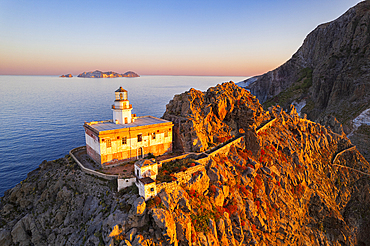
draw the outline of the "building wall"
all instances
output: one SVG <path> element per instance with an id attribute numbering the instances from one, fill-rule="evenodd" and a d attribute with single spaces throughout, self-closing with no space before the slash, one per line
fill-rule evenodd
<path id="1" fill-rule="evenodd" d="M 100 145 L 99 140 L 95 133 L 86 128 L 85 129 L 86 148 L 87 153 L 96 163 L 101 164 Z"/>
<path id="2" fill-rule="evenodd" d="M 139 195 L 143 197 L 144 197 L 145 201 L 146 201 L 151 198 L 156 196 L 157 195 L 156 188 L 156 184 L 155 182 L 148 184 L 145 185 L 139 181 L 137 185 L 139 190 Z M 153 190 L 153 191 L 151 190 L 152 188 Z"/>
<path id="3" fill-rule="evenodd" d="M 149 153 L 156 155 L 160 155 L 172 151 L 172 122 L 167 124 L 163 124 L 143 126 L 132 128 L 126 128 L 104 132 L 100 132 L 99 139 L 100 145 L 101 163 L 108 163 L 106 162 L 114 163 L 121 160 L 125 160 L 136 159 L 139 154 L 139 148 L 142 148 L 143 157 Z M 141 142 L 138 141 L 138 135 L 141 134 L 142 138 Z M 126 137 L 126 144 L 122 144 L 122 139 Z M 153 135 L 155 135 L 155 139 L 153 139 Z"/>
<path id="4" fill-rule="evenodd" d="M 158 165 L 156 162 L 155 164 L 141 167 L 141 168 L 136 165 L 134 166 L 135 168 L 135 174 L 139 179 L 144 178 L 143 174 L 149 170 L 153 171 L 156 174 L 152 176 L 149 177 L 152 178 L 154 181 L 156 178 L 157 173 L 158 175 Z M 137 171 L 139 171 L 139 175 L 137 175 Z"/>
<path id="5" fill-rule="evenodd" d="M 133 109 L 128 109 L 128 106 L 127 109 L 123 110 L 114 110 L 113 108 L 113 121 L 118 120 L 118 123 L 121 124 L 125 124 L 125 118 L 127 118 L 127 123 L 131 123 L 131 110 Z M 122 106 L 125 107 L 126 109 L 126 106 Z M 128 101 L 127 102 L 128 104 Z"/>
<path id="6" fill-rule="evenodd" d="M 95 133 L 90 130 L 85 128 L 85 134 L 86 144 L 90 146 L 93 150 L 99 154 L 100 154 L 100 145 L 98 136 Z"/>
<path id="7" fill-rule="evenodd" d="M 119 191 L 124 188 L 131 186 L 134 184 L 135 184 L 136 179 L 134 176 L 133 178 L 119 179 L 121 178 L 117 179 L 118 187 L 118 191 Z"/>
<path id="8" fill-rule="evenodd" d="M 92 158 L 96 163 L 101 164 L 101 156 L 96 152 L 88 145 L 86 145 L 86 151 L 90 158 Z"/>
<path id="9" fill-rule="evenodd" d="M 145 185 L 139 181 L 137 183 L 136 181 L 136 186 L 137 186 L 139 191 L 139 195 L 145 199 Z"/>

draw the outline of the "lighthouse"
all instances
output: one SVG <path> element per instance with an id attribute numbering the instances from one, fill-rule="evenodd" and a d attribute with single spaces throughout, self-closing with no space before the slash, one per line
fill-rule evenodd
<path id="1" fill-rule="evenodd" d="M 128 95 L 128 94 L 127 90 L 126 90 L 121 87 L 115 91 L 115 100 L 113 106 L 112 104 L 113 116 L 113 122 L 116 124 L 127 124 L 132 122 L 131 113 L 132 109 L 132 105 L 129 104 Z"/>
<path id="2" fill-rule="evenodd" d="M 172 152 L 172 132 L 173 122 L 151 116 L 141 116 L 137 117 L 135 114 L 131 114 L 132 107 L 129 103 L 128 96 L 128 92 L 121 87 L 115 91 L 115 100 L 112 106 L 113 114 L 113 120 L 84 122 L 86 145 L 86 150 L 89 157 L 104 168 L 106 167 L 118 165 L 126 161 L 131 161 L 137 159 L 142 159 L 150 153 L 157 156 Z"/>

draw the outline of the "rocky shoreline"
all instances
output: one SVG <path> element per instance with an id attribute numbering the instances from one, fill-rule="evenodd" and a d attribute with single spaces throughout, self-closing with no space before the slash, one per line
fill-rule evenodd
<path id="1" fill-rule="evenodd" d="M 169 183 L 159 192 L 158 196 L 145 202 L 134 185 L 118 192 L 116 180 L 108 181 L 85 174 L 69 155 L 54 161 L 45 161 L 22 182 L 6 192 L 0 203 L 0 245 L 222 245 L 298 245 L 303 243 L 315 245 L 321 244 L 344 245 L 368 244 L 370 216 L 368 208 L 370 204 L 370 165 L 345 136 L 341 127 L 332 122 L 332 127 L 326 127 L 299 117 L 294 108 L 289 114 L 276 106 L 269 111 L 260 111 L 261 106 L 254 96 L 230 82 L 210 89 L 206 92 L 191 90 L 175 97 L 170 105 L 189 105 L 180 110 L 168 105 L 166 114 L 182 120 L 178 127 L 180 139 L 190 140 L 194 143 L 203 143 L 204 130 L 208 129 L 209 139 L 218 139 L 234 132 L 242 132 L 245 140 L 234 143 L 225 151 L 220 151 L 203 163 L 192 160 L 195 166 L 200 165 L 198 171 L 192 174 L 186 183 L 176 174 L 183 168 L 176 168 L 176 161 L 172 165 Z M 223 106 L 234 104 L 249 112 L 248 124 L 241 123 L 233 110 L 221 110 Z M 222 124 L 214 124 L 212 128 L 188 127 L 193 120 L 201 122 L 203 126 L 233 119 L 236 123 L 232 129 L 224 128 Z M 159 175 L 164 175 L 168 168 L 159 169 Z M 269 123 L 257 130 L 265 118 Z M 204 118 L 197 120 L 198 115 Z M 244 97 L 238 98 L 238 93 Z"/>

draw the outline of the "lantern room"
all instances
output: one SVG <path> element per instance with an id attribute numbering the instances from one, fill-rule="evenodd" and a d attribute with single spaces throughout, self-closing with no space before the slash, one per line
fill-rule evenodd
<path id="1" fill-rule="evenodd" d="M 117 101 L 124 100 L 128 100 L 127 90 L 126 90 L 121 87 L 115 91 L 115 100 Z"/>
<path id="2" fill-rule="evenodd" d="M 121 87 L 115 91 L 115 100 L 113 106 L 112 104 L 113 116 L 113 122 L 116 124 L 127 124 L 132 122 L 131 111 L 133 106 L 129 104 L 128 95 L 127 90 L 126 90 Z"/>

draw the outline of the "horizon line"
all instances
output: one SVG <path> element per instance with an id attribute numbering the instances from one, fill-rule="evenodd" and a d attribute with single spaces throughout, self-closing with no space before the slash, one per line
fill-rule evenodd
<path id="1" fill-rule="evenodd" d="M 258 76 L 261 74 L 257 75 L 234 75 L 199 75 L 195 74 L 191 75 L 173 74 L 139 74 L 139 76 L 198 76 L 217 77 L 248 77 L 246 78 Z M 0 76 L 58 76 L 65 75 L 67 74 L 0 74 Z M 121 77 L 124 78 L 138 78 L 136 77 Z M 79 75 L 70 74 L 74 76 L 72 77 L 76 77 Z M 120 77 L 116 77 L 114 78 L 118 78 Z"/>

